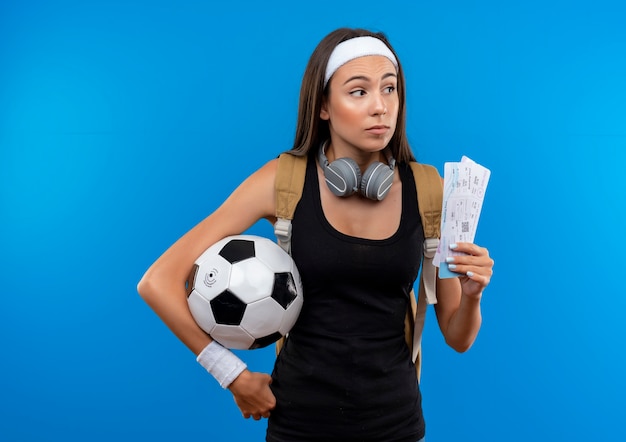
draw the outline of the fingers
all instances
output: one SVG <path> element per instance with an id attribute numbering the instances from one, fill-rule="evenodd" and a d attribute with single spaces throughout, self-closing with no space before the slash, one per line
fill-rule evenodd
<path id="1" fill-rule="evenodd" d="M 445 258 L 450 270 L 459 274 L 460 278 L 462 292 L 464 296 L 475 299 L 480 300 L 482 296 L 483 291 L 490 282 L 493 272 L 494 260 L 490 257 L 487 249 L 470 243 L 459 243 L 450 248 L 462 254 L 456 255 Z"/>
<path id="2" fill-rule="evenodd" d="M 487 249 L 471 243 L 464 243 L 460 242 L 450 246 L 456 252 L 461 252 L 461 254 L 448 257 L 446 261 L 450 270 L 461 275 L 465 275 L 470 279 L 484 286 L 488 285 L 493 274 L 494 260 L 490 257 Z"/>
<path id="3" fill-rule="evenodd" d="M 258 421 L 262 418 L 270 418 L 271 411 L 274 407 L 276 403 L 267 403 L 263 404 L 253 403 L 247 403 L 245 404 L 238 404 L 244 418 L 248 419 L 252 417 L 253 419 Z"/>
<path id="4" fill-rule="evenodd" d="M 486 248 L 479 246 L 473 243 L 463 242 L 458 242 L 450 245 L 450 249 L 451 249 L 457 252 L 461 252 L 473 256 L 489 256 L 489 252 Z"/>
<path id="5" fill-rule="evenodd" d="M 246 413 L 242 413 L 242 414 L 245 419 L 249 419 L 251 417 L 256 421 L 260 420 L 262 418 L 269 418 L 270 416 L 270 412 L 268 411 L 269 412 L 259 413 L 252 413 L 254 414 Z"/>
<path id="6" fill-rule="evenodd" d="M 272 411 L 268 410 L 264 410 L 266 411 L 251 412 L 247 411 L 242 411 L 242 415 L 245 419 L 249 419 L 251 417 L 255 420 L 259 420 L 262 418 L 269 418 Z"/>
<path id="7" fill-rule="evenodd" d="M 235 387 L 237 388 L 231 388 L 235 401 L 245 419 L 253 418 L 254 420 L 258 420 L 270 417 L 270 411 L 276 406 L 276 401 L 274 396 L 269 387 L 271 380 L 271 376 L 260 373 L 251 373 L 248 377 L 243 379 Z"/>
<path id="8" fill-rule="evenodd" d="M 467 271 L 465 277 L 479 284 L 481 287 L 480 291 L 486 287 L 489 283 L 490 281 L 490 277 L 483 275 L 470 271 Z"/>

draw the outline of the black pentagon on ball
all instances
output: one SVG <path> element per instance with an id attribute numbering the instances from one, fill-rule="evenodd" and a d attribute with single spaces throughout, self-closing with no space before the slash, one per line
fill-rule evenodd
<path id="1" fill-rule="evenodd" d="M 274 279 L 274 284 L 271 297 L 285 309 L 287 309 L 292 302 L 297 298 L 297 292 L 295 282 L 291 273 L 289 272 L 284 272 L 282 273 L 276 273 Z"/>
<path id="2" fill-rule="evenodd" d="M 242 239 L 232 239 L 220 250 L 219 254 L 231 264 L 251 258 L 255 256 L 255 245 L 253 241 Z"/>
<path id="3" fill-rule="evenodd" d="M 257 349 L 265 347 L 275 342 L 283 336 L 278 332 L 275 332 L 268 336 L 256 339 L 252 345 L 251 345 L 250 349 Z"/>
<path id="4" fill-rule="evenodd" d="M 216 323 L 228 325 L 239 325 L 244 315 L 246 308 L 246 304 L 230 291 L 225 290 L 210 301 L 211 308 L 215 319 Z"/>

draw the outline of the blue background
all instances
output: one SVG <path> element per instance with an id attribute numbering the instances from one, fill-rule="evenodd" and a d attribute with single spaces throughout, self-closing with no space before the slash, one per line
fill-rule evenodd
<path id="1" fill-rule="evenodd" d="M 217 207 L 246 176 L 292 144 L 300 80 L 310 54 L 321 37 L 339 26 L 358 26 L 386 32 L 404 64 L 408 85 L 408 132 L 417 158 L 440 168 L 465 154 L 493 170 L 476 241 L 489 247 L 496 261 L 495 276 L 483 299 L 484 324 L 475 346 L 462 356 L 444 345 L 431 310 L 427 319 L 422 384 L 429 441 L 625 441 L 626 391 L 624 354 L 626 293 L 623 280 L 626 136 L 626 12 L 621 1 L 418 1 L 298 2 L 102 1 L 3 1 L 0 7 L 0 252 L 0 438 L 4 441 L 81 440 L 263 440 L 265 422 L 243 421 L 228 392 L 223 392 L 137 295 L 134 287 L 145 270 L 172 242 Z M 241 353 L 253 370 L 271 371 L 273 348 Z M 269 226 L 261 223 L 250 232 L 272 236 Z"/>

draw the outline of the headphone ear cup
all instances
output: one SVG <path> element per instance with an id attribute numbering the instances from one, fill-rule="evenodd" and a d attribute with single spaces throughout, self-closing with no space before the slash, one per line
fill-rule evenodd
<path id="1" fill-rule="evenodd" d="M 390 189 L 393 182 L 394 173 L 393 169 L 381 162 L 377 162 L 370 165 L 363 175 L 360 186 L 360 193 L 370 199 L 375 200 L 380 200 L 384 199 Z"/>
<path id="2" fill-rule="evenodd" d="M 350 158 L 339 158 L 328 165 L 324 170 L 325 179 L 328 186 L 332 193 L 338 196 L 348 196 L 358 191 L 361 180 L 361 173 L 359 168 L 355 161 Z"/>

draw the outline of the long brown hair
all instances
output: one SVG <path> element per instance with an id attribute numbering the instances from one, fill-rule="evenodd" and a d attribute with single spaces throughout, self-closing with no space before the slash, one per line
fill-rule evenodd
<path id="1" fill-rule="evenodd" d="M 326 67 L 331 54 L 335 47 L 343 41 L 362 36 L 371 36 L 379 39 L 386 44 L 396 57 L 398 61 L 398 74 L 397 91 L 399 99 L 399 108 L 395 132 L 388 146 L 396 160 L 400 162 L 407 162 L 415 159 L 408 142 L 406 134 L 406 100 L 405 81 L 402 67 L 397 55 L 385 36 L 382 32 L 372 32 L 364 29 L 340 28 L 330 33 L 322 39 L 313 52 L 306 67 L 301 86 L 296 132 L 293 146 L 290 152 L 300 157 L 316 151 L 319 146 L 330 137 L 328 122 L 320 118 L 320 113 L 323 101 L 329 90 L 323 86 Z"/>

